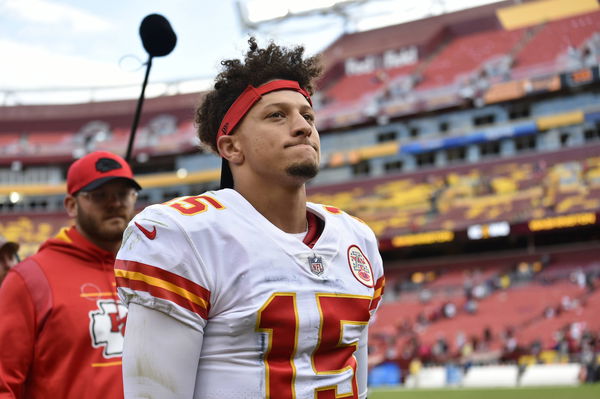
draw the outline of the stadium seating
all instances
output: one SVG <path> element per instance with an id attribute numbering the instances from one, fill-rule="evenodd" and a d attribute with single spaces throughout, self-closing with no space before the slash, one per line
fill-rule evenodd
<path id="1" fill-rule="evenodd" d="M 130 133 L 130 129 L 118 124 L 110 126 L 108 134 L 98 139 L 94 136 L 86 137 L 77 131 L 81 127 L 79 121 L 72 120 L 73 127 L 71 130 L 51 131 L 34 130 L 22 133 L 6 132 L 0 131 L 0 161 L 5 160 L 18 159 L 27 163 L 37 163 L 47 161 L 59 161 L 68 162 L 72 160 L 75 151 L 103 150 L 121 153 L 127 148 Z M 173 131 L 153 134 L 147 126 L 141 125 L 137 132 L 135 144 L 135 152 L 147 152 L 156 156 L 194 152 L 198 150 L 193 125 L 191 119 L 185 119 L 175 126 Z"/>
<path id="2" fill-rule="evenodd" d="M 503 30 L 490 30 L 457 38 L 447 45 L 424 70 L 422 83 L 416 87 L 420 90 L 429 89 L 455 83 L 455 79 L 461 75 L 477 73 L 486 61 L 508 54 L 523 37 L 524 30 L 507 31 Z"/>
<path id="3" fill-rule="evenodd" d="M 386 87 L 385 86 L 398 77 L 408 75 L 416 68 L 415 64 L 402 67 L 389 69 L 385 71 L 380 70 L 365 74 L 344 76 L 331 87 L 326 89 L 323 94 L 327 101 L 342 103 L 354 102 L 361 99 L 362 96 L 369 95 Z"/>
<path id="4" fill-rule="evenodd" d="M 64 212 L 58 213 L 24 214 L 3 215 L 0 221 L 0 234 L 9 240 L 20 243 L 19 255 L 23 258 L 37 252 L 40 244 L 47 239 L 57 234 L 61 228 L 69 225 L 72 223 Z"/>
<path id="5" fill-rule="evenodd" d="M 593 12 L 588 14 L 576 16 L 555 21 L 549 22 L 539 30 L 535 37 L 530 41 L 516 54 L 515 65 L 515 73 L 519 74 L 519 70 L 525 70 L 534 66 L 547 65 L 550 67 L 549 71 L 555 71 L 560 65 L 557 59 L 560 55 L 565 56 L 569 49 L 578 49 L 585 40 L 590 38 L 597 31 L 600 24 L 600 12 Z"/>
<path id="6" fill-rule="evenodd" d="M 457 339 L 461 335 L 467 341 L 476 340 L 473 348 L 483 361 L 497 360 L 507 354 L 507 332 L 512 331 L 517 349 L 522 355 L 532 353 L 536 361 L 543 361 L 540 351 L 558 349 L 562 339 L 569 339 L 568 353 L 579 350 L 578 342 L 586 331 L 600 331 L 600 320 L 594 315 L 600 307 L 600 290 L 591 291 L 587 282 L 575 276 L 600 276 L 600 266 L 597 248 L 590 247 L 548 253 L 541 260 L 531 255 L 517 255 L 499 258 L 466 260 L 462 262 L 439 265 L 421 265 L 421 272 L 433 271 L 434 280 L 396 291 L 400 281 L 410 279 L 410 275 L 400 269 L 397 274 L 388 271 L 388 299 L 381 306 L 371 332 L 374 342 L 387 342 L 376 348 L 389 352 L 391 344 L 395 353 L 403 354 L 414 336 L 425 354 L 442 338 L 448 345 L 448 356 L 441 358 L 429 354 L 420 356 L 426 362 L 435 362 L 448 357 L 465 361 L 463 349 Z M 465 287 L 475 287 L 479 285 L 485 288 L 483 296 L 475 299 L 477 304 L 475 310 L 469 312 L 465 307 Z M 442 308 L 446 303 L 453 303 L 456 307 L 455 314 L 445 315 Z M 484 330 L 489 330 L 489 336 L 486 341 Z M 429 295 L 423 297 L 423 291 L 427 291 Z M 502 279 L 506 279 L 506 284 L 502 285 Z M 534 349 L 539 342 L 539 349 Z"/>
<path id="7" fill-rule="evenodd" d="M 0 135 L 0 153 L 2 156 L 7 155 L 13 155 L 17 153 L 17 149 L 19 145 L 20 135 L 16 133 L 9 132 L 5 132 Z"/>
<path id="8" fill-rule="evenodd" d="M 391 238 L 395 235 L 452 228 L 456 230 L 464 229 L 474 224 L 502 220 L 513 223 L 546 216 L 596 210 L 600 208 L 600 186 L 593 180 L 587 179 L 580 173 L 571 173 L 572 169 L 579 170 L 594 164 L 596 157 L 588 155 L 600 150 L 597 145 L 585 148 L 566 150 L 540 155 L 532 155 L 478 164 L 477 169 L 467 165 L 441 171 L 437 170 L 404 174 L 399 178 L 388 177 L 370 180 L 359 186 L 355 184 L 312 188 L 309 192 L 311 201 L 334 205 L 364 220 L 378 235 Z"/>
<path id="9" fill-rule="evenodd" d="M 73 133 L 68 131 L 63 131 L 61 132 L 34 132 L 27 134 L 24 144 L 21 145 L 20 151 L 26 154 L 32 154 L 37 156 L 69 154 L 74 148 Z"/>

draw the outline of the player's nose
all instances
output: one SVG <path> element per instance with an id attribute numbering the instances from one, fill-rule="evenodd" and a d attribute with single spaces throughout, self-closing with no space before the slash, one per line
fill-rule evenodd
<path id="1" fill-rule="evenodd" d="M 293 121 L 292 130 L 294 137 L 301 136 L 310 136 L 313 132 L 314 127 L 307 119 L 305 116 L 300 113 L 294 115 Z"/>

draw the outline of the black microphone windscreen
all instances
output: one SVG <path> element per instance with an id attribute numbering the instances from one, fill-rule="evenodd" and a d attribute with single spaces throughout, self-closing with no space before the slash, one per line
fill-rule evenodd
<path id="1" fill-rule="evenodd" d="M 177 41 L 177 37 L 168 20 L 160 14 L 150 14 L 143 19 L 139 29 L 139 33 L 144 47 L 150 56 L 164 56 L 170 53 L 174 48 Z"/>

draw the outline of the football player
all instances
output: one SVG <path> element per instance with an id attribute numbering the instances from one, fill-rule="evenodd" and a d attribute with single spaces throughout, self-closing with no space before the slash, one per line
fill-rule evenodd
<path id="1" fill-rule="evenodd" d="M 125 397 L 174 398 L 366 398 L 367 388 L 367 327 L 380 301 L 384 283 L 383 269 L 376 238 L 367 225 L 334 207 L 307 202 L 305 184 L 319 172 L 320 144 L 311 99 L 312 81 L 321 72 L 316 58 L 304 58 L 304 48 L 287 49 L 272 43 L 261 49 L 252 37 L 244 60 L 223 60 L 223 70 L 196 113 L 199 138 L 223 158 L 221 189 L 179 198 L 146 208 L 129 223 L 115 266 L 119 295 L 129 307 L 123 362 Z"/>

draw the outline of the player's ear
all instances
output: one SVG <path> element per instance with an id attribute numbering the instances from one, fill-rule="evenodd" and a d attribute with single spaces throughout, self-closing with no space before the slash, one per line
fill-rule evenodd
<path id="1" fill-rule="evenodd" d="M 69 194 L 67 194 L 64 199 L 63 203 L 69 217 L 73 218 L 77 216 L 77 202 L 75 197 Z"/>
<path id="2" fill-rule="evenodd" d="M 217 142 L 217 147 L 220 155 L 231 163 L 236 164 L 240 164 L 243 162 L 244 158 L 243 152 L 240 144 L 236 137 L 232 135 L 224 135 L 219 138 Z"/>

